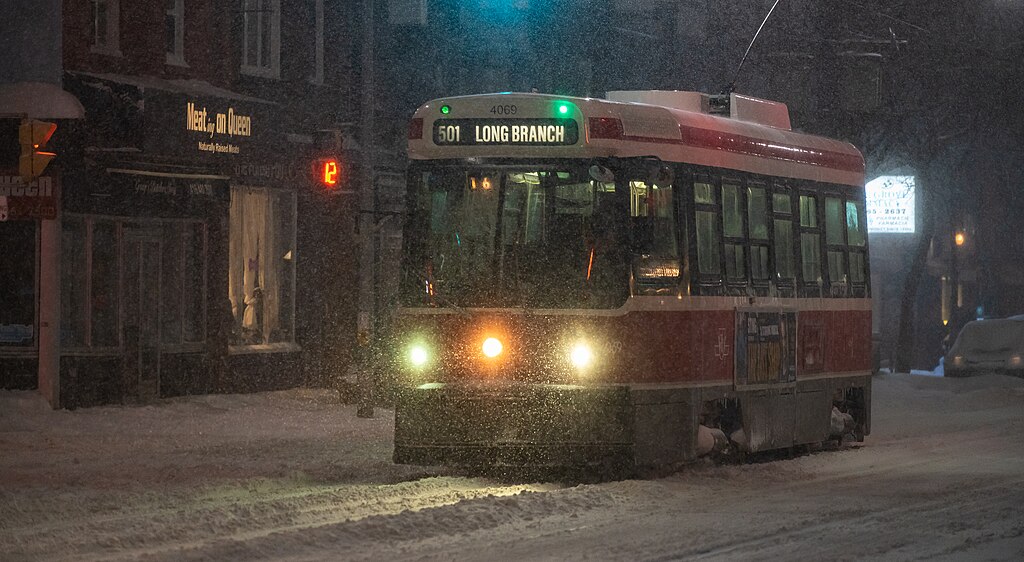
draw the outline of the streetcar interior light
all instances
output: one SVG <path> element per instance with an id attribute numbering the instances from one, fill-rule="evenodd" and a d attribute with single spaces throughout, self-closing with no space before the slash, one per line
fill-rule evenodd
<path id="1" fill-rule="evenodd" d="M 594 357 L 591 347 L 587 344 L 582 342 L 578 342 L 572 348 L 570 354 L 570 359 L 574 366 L 581 369 L 585 368 L 592 364 Z"/>
<path id="2" fill-rule="evenodd" d="M 409 351 L 409 358 L 410 362 L 413 366 L 418 367 L 425 365 L 429 357 L 429 355 L 425 347 L 421 345 L 413 345 Z"/>
<path id="3" fill-rule="evenodd" d="M 490 337 L 485 339 L 482 345 L 482 350 L 485 356 L 493 358 L 501 354 L 503 347 L 501 341 L 494 337 Z"/>
<path id="4" fill-rule="evenodd" d="M 450 114 L 451 110 L 450 106 L 446 105 L 442 105 L 440 108 L 440 112 L 444 115 L 446 115 Z"/>

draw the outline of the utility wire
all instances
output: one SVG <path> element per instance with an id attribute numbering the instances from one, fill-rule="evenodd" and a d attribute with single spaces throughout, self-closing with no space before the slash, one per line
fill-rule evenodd
<path id="1" fill-rule="evenodd" d="M 776 0 L 766 15 L 764 19 L 752 38 L 737 68 L 732 81 L 728 84 L 723 93 L 724 94 L 729 94 L 733 91 L 741 69 L 754 43 L 770 17 L 780 2 L 782 0 Z"/>

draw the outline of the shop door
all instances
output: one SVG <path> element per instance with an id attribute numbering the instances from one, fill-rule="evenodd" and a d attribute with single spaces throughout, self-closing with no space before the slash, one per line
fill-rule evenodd
<path id="1" fill-rule="evenodd" d="M 124 288 L 124 320 L 123 324 L 125 351 L 126 398 L 144 403 L 154 401 L 159 397 L 160 383 L 160 309 L 161 297 L 160 284 L 161 274 L 160 267 L 161 247 L 160 232 L 158 228 L 127 228 L 125 238 L 125 253 L 123 278 Z"/>

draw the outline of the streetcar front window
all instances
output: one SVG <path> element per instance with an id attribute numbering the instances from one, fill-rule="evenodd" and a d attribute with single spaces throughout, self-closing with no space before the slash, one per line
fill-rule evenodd
<path id="1" fill-rule="evenodd" d="M 557 308 L 597 308 L 621 306 L 628 293 L 628 264 L 623 232 L 629 210 L 625 197 L 618 204 L 614 184 L 592 180 L 585 167 L 553 169 L 522 167 L 485 168 L 441 166 L 427 168 L 414 175 L 413 198 L 417 204 L 407 227 L 403 293 L 403 303 L 408 306 L 504 307 Z"/>

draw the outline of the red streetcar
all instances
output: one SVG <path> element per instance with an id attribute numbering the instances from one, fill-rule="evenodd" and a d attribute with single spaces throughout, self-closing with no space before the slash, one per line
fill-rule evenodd
<path id="1" fill-rule="evenodd" d="M 409 132 L 409 216 L 405 231 L 402 302 L 396 321 L 404 388 L 396 405 L 395 462 L 418 464 L 506 463 L 566 465 L 611 462 L 629 469 L 675 465 L 719 449 L 753 452 L 851 437 L 861 441 L 870 429 L 871 312 L 862 156 L 851 144 L 792 131 L 786 105 L 744 96 L 660 91 L 620 91 L 598 99 L 515 93 L 452 97 L 429 102 L 416 111 Z"/>

